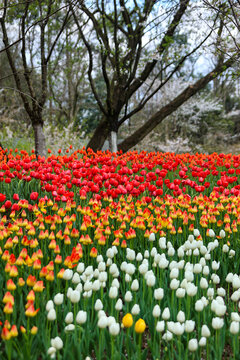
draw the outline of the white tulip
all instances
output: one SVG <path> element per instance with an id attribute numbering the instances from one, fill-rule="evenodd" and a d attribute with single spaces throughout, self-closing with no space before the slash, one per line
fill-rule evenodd
<path id="1" fill-rule="evenodd" d="M 156 237 L 155 239 L 155 233 L 151 233 L 149 237 L 149 241 L 151 242 L 155 241 Z"/>
<path id="2" fill-rule="evenodd" d="M 201 273 L 202 269 L 202 265 L 198 263 L 194 265 L 193 271 L 196 275 L 197 274 Z"/>
<path id="3" fill-rule="evenodd" d="M 171 246 L 168 250 L 168 256 L 174 256 L 175 252 L 175 249 L 172 247 Z"/>
<path id="4" fill-rule="evenodd" d="M 240 279 L 238 275 L 236 274 L 234 274 L 233 277 L 232 281 L 232 285 L 234 289 L 239 289 L 240 287 Z"/>
<path id="5" fill-rule="evenodd" d="M 51 308 L 53 309 L 50 309 L 47 315 L 47 319 L 50 321 L 52 321 L 56 320 L 56 313 L 55 309 Z"/>
<path id="6" fill-rule="evenodd" d="M 52 346 L 52 347 L 49 348 L 47 352 L 47 354 L 51 356 L 51 358 L 55 358 L 56 351 L 57 349 L 56 348 Z"/>
<path id="7" fill-rule="evenodd" d="M 112 276 L 116 271 L 117 273 L 118 269 L 118 268 L 116 264 L 114 263 L 110 266 L 109 271 Z"/>
<path id="8" fill-rule="evenodd" d="M 200 248 L 200 252 L 202 255 L 206 255 L 207 254 L 207 250 L 206 246 L 202 245 Z"/>
<path id="9" fill-rule="evenodd" d="M 64 295 L 60 293 L 59 293 L 55 295 L 54 298 L 54 302 L 56 305 L 60 305 L 62 304 L 64 299 Z"/>
<path id="10" fill-rule="evenodd" d="M 73 290 L 70 286 L 67 290 L 67 298 L 71 299 L 70 298 L 71 294 Z"/>
<path id="11" fill-rule="evenodd" d="M 130 283 L 132 279 L 132 278 L 127 272 L 125 275 L 125 282 Z"/>
<path id="12" fill-rule="evenodd" d="M 224 230 L 222 229 L 221 228 L 219 235 L 221 238 L 225 238 L 225 234 L 226 235 Z"/>
<path id="13" fill-rule="evenodd" d="M 100 281 L 97 279 L 92 283 L 92 290 L 96 292 L 97 291 L 100 289 L 101 285 Z"/>
<path id="14" fill-rule="evenodd" d="M 119 334 L 120 330 L 120 324 L 118 323 L 114 323 L 109 326 L 109 331 L 110 335 L 115 336 L 117 336 Z"/>
<path id="15" fill-rule="evenodd" d="M 106 328 L 108 325 L 108 320 L 106 316 L 101 316 L 98 321 L 97 326 L 102 329 Z"/>
<path id="16" fill-rule="evenodd" d="M 172 279 L 170 283 L 170 287 L 172 290 L 176 290 L 179 286 L 180 285 L 180 281 L 176 279 Z"/>
<path id="17" fill-rule="evenodd" d="M 72 282 L 73 284 L 77 284 L 80 283 L 81 279 L 80 281 L 80 277 L 79 274 L 76 272 L 75 272 L 72 278 Z"/>
<path id="18" fill-rule="evenodd" d="M 161 300 L 164 296 L 164 289 L 160 288 L 156 289 L 154 291 L 154 298 L 157 300 Z"/>
<path id="19" fill-rule="evenodd" d="M 206 338 L 211 336 L 210 330 L 209 329 L 207 325 L 203 325 L 201 329 L 201 333 L 202 337 L 206 337 Z"/>
<path id="20" fill-rule="evenodd" d="M 116 303 L 115 305 L 115 309 L 118 311 L 121 311 L 123 306 L 122 300 L 119 298 Z"/>
<path id="21" fill-rule="evenodd" d="M 158 321 L 156 325 L 156 331 L 159 332 L 163 332 L 165 328 L 165 323 L 163 319 L 162 321 Z"/>
<path id="22" fill-rule="evenodd" d="M 184 250 L 182 246 L 178 248 L 177 253 L 178 257 L 180 258 L 184 257 Z"/>
<path id="23" fill-rule="evenodd" d="M 136 257 L 136 261 L 140 262 L 141 260 L 142 262 L 143 257 L 141 253 L 138 253 Z"/>
<path id="24" fill-rule="evenodd" d="M 183 298 L 185 296 L 186 290 L 183 288 L 178 288 L 176 291 L 176 296 L 179 298 Z"/>
<path id="25" fill-rule="evenodd" d="M 134 291 L 138 291 L 139 289 L 139 283 L 137 279 L 134 279 L 131 285 L 131 290 Z"/>
<path id="26" fill-rule="evenodd" d="M 73 314 L 74 313 L 71 312 L 67 313 L 67 314 L 65 318 L 65 322 L 68 324 L 72 323 L 73 321 Z"/>
<path id="27" fill-rule="evenodd" d="M 221 287 L 222 288 L 218 288 L 217 290 L 217 294 L 220 296 L 225 297 L 226 295 L 226 290 L 225 289 Z"/>
<path id="28" fill-rule="evenodd" d="M 99 299 L 97 299 L 95 303 L 94 309 L 97 311 L 102 310 L 103 309 L 103 305 L 101 300 Z"/>
<path id="29" fill-rule="evenodd" d="M 226 277 L 226 282 L 231 283 L 233 279 L 233 273 L 228 273 Z"/>
<path id="30" fill-rule="evenodd" d="M 110 287 L 109 292 L 109 298 L 114 299 L 118 296 L 118 289 L 115 287 Z"/>
<path id="31" fill-rule="evenodd" d="M 144 258 L 147 258 L 148 260 L 149 256 L 149 251 L 147 250 L 145 250 L 144 254 Z"/>
<path id="32" fill-rule="evenodd" d="M 114 278 L 116 279 L 113 279 L 112 283 L 112 287 L 116 287 L 118 290 L 120 286 L 118 279 Z"/>
<path id="33" fill-rule="evenodd" d="M 128 265 L 127 263 L 126 270 L 125 269 L 126 273 L 130 274 L 128 275 L 133 275 L 135 271 L 135 266 L 133 264 L 129 263 Z"/>
<path id="34" fill-rule="evenodd" d="M 155 285 L 156 279 L 154 275 L 149 275 L 146 280 L 147 286 L 152 287 Z"/>
<path id="35" fill-rule="evenodd" d="M 231 334 L 238 334 L 239 332 L 239 323 L 238 321 L 234 321 L 232 322 L 231 323 L 230 328 L 229 330 Z"/>
<path id="36" fill-rule="evenodd" d="M 190 339 L 188 345 L 188 349 L 192 352 L 196 351 L 198 348 L 198 344 L 197 339 Z"/>
<path id="37" fill-rule="evenodd" d="M 235 256 L 235 252 L 232 248 L 229 252 L 229 257 L 231 258 Z"/>
<path id="38" fill-rule="evenodd" d="M 158 304 L 154 306 L 152 313 L 154 318 L 156 318 L 160 316 L 161 312 L 161 310 Z"/>
<path id="39" fill-rule="evenodd" d="M 75 304 L 76 303 L 78 303 L 80 299 L 80 292 L 76 291 L 78 290 L 73 290 L 71 293 L 70 297 L 70 301 Z"/>
<path id="40" fill-rule="evenodd" d="M 114 252 L 112 248 L 110 248 L 106 251 L 106 255 L 107 257 L 112 259 L 113 257 L 114 259 Z"/>
<path id="41" fill-rule="evenodd" d="M 162 336 L 163 340 L 170 341 L 172 340 L 173 336 L 173 334 L 169 331 L 167 330 L 165 334 Z"/>
<path id="42" fill-rule="evenodd" d="M 214 294 L 214 289 L 212 288 L 208 288 L 207 293 L 207 295 L 209 299 L 213 298 Z"/>
<path id="43" fill-rule="evenodd" d="M 213 237 L 211 238 L 215 237 L 215 232 L 211 229 L 209 229 L 209 237 Z"/>
<path id="44" fill-rule="evenodd" d="M 223 327 L 224 323 L 224 320 L 222 318 L 216 317 L 212 319 L 212 327 L 217 330 Z"/>
<path id="45" fill-rule="evenodd" d="M 57 350 L 59 350 L 63 348 L 63 343 L 62 339 L 58 336 L 52 339 L 51 340 L 51 346 L 55 348 Z"/>
<path id="46" fill-rule="evenodd" d="M 192 282 L 194 280 L 194 276 L 193 272 L 189 271 L 185 271 L 185 274 L 184 275 L 186 279 L 188 282 Z"/>
<path id="47" fill-rule="evenodd" d="M 102 255 L 98 255 L 96 259 L 97 263 L 101 262 L 102 260 L 103 262 L 103 256 Z"/>
<path id="48" fill-rule="evenodd" d="M 125 261 L 123 261 L 120 266 L 120 269 L 123 271 L 125 271 L 127 264 L 127 262 Z"/>
<path id="49" fill-rule="evenodd" d="M 67 269 L 64 271 L 63 278 L 65 280 L 71 280 L 73 275 L 73 271 L 71 269 Z"/>
<path id="50" fill-rule="evenodd" d="M 111 325 L 116 323 L 116 321 L 115 317 L 111 316 L 109 316 L 108 318 L 107 316 L 108 323 L 108 327 L 112 326 Z"/>
<path id="51" fill-rule="evenodd" d="M 177 321 L 181 323 L 184 323 L 185 321 L 185 313 L 183 311 L 179 311 L 177 315 Z"/>
<path id="52" fill-rule="evenodd" d="M 185 332 L 190 333 L 194 330 L 195 326 L 195 321 L 191 320 L 186 320 L 184 326 L 185 324 Z"/>
<path id="53" fill-rule="evenodd" d="M 192 283 L 188 283 L 186 290 L 187 294 L 187 295 L 192 297 L 196 295 L 198 289 L 197 286 L 196 286 Z"/>
<path id="54" fill-rule="evenodd" d="M 125 295 L 124 300 L 127 302 L 131 302 L 132 300 L 132 293 L 129 291 L 127 291 Z"/>
<path id="55" fill-rule="evenodd" d="M 207 289 L 208 287 L 208 280 L 207 282 L 206 278 L 201 278 L 200 283 L 200 287 L 203 289 Z"/>
<path id="56" fill-rule="evenodd" d="M 162 319 L 167 320 L 170 318 L 170 311 L 168 307 L 167 307 L 163 310 L 162 315 Z"/>
<path id="57" fill-rule="evenodd" d="M 76 318 L 76 322 L 79 324 L 83 324 L 86 323 L 87 319 L 87 312 L 82 310 L 80 310 L 77 314 Z"/>
<path id="58" fill-rule="evenodd" d="M 166 249 L 166 238 L 165 237 L 161 237 L 159 240 L 159 247 L 162 249 Z"/>
<path id="59" fill-rule="evenodd" d="M 236 321 L 240 322 L 240 315 L 236 312 L 232 312 L 231 315 L 231 319 L 232 321 Z"/>
<path id="60" fill-rule="evenodd" d="M 201 312 L 203 310 L 204 306 L 203 302 L 201 300 L 197 300 L 195 304 L 195 309 L 197 312 Z"/>
<path id="61" fill-rule="evenodd" d="M 106 282 L 107 280 L 107 272 L 103 271 L 101 273 L 100 271 L 99 277 L 99 281 L 102 282 Z"/>
<path id="62" fill-rule="evenodd" d="M 173 279 L 178 278 L 179 274 L 179 269 L 175 267 L 175 268 L 172 269 L 170 273 L 170 279 Z"/>
<path id="63" fill-rule="evenodd" d="M 222 250 L 225 254 L 226 253 L 229 251 L 229 246 L 226 244 L 224 244 L 222 248 Z"/>
<path id="64" fill-rule="evenodd" d="M 140 312 L 140 308 L 138 304 L 136 304 L 132 307 L 131 312 L 133 316 L 134 314 L 134 316 L 139 314 Z"/>
<path id="65" fill-rule="evenodd" d="M 213 261 L 212 262 L 212 268 L 215 272 L 216 271 L 218 270 L 220 266 L 220 262 L 216 262 L 215 260 Z"/>
<path id="66" fill-rule="evenodd" d="M 175 335 L 180 336 L 184 333 L 184 324 L 179 323 L 181 322 L 176 322 L 175 324 L 174 322 L 173 332 Z"/>
<path id="67" fill-rule="evenodd" d="M 201 347 L 205 347 L 206 345 L 206 337 L 201 337 L 199 341 L 199 346 Z"/>
<path id="68" fill-rule="evenodd" d="M 65 333 L 66 332 L 69 332 L 74 331 L 75 327 L 75 325 L 74 324 L 70 324 L 68 325 L 64 328 Z"/>
<path id="69" fill-rule="evenodd" d="M 49 310 L 54 309 L 54 304 L 52 300 L 49 300 L 46 305 L 46 311 L 51 311 Z"/>

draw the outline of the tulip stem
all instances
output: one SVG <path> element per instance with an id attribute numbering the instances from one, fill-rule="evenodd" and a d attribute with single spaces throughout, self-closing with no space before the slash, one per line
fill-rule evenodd
<path id="1" fill-rule="evenodd" d="M 138 359 L 140 360 L 141 358 L 141 352 L 142 338 L 142 333 L 140 333 L 138 337 Z"/>

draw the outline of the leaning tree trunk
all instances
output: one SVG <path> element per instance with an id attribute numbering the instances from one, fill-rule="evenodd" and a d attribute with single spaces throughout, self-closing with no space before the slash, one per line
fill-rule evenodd
<path id="1" fill-rule="evenodd" d="M 43 121 L 39 120 L 40 121 L 35 121 L 33 124 L 34 135 L 35 143 L 35 147 L 36 155 L 45 156 L 46 156 L 46 149 L 45 136 L 43 130 Z"/>
<path id="2" fill-rule="evenodd" d="M 94 151 L 101 150 L 104 143 L 108 136 L 109 132 L 109 125 L 108 121 L 104 118 L 103 118 L 95 130 L 95 131 L 92 137 L 88 143 L 86 148 L 90 148 Z"/>

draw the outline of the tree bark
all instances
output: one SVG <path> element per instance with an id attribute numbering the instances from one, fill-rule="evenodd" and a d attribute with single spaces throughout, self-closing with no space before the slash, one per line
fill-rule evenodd
<path id="1" fill-rule="evenodd" d="M 103 119 L 97 127 L 92 137 L 88 143 L 86 148 L 90 148 L 94 151 L 100 150 L 104 144 L 105 141 L 109 133 L 109 123 L 104 117 Z"/>
<path id="2" fill-rule="evenodd" d="M 115 152 L 116 153 L 118 149 L 117 148 L 117 132 L 115 131 L 111 131 L 109 137 L 109 149 L 111 152 Z"/>
<path id="3" fill-rule="evenodd" d="M 196 82 L 192 85 L 188 86 L 185 90 L 172 101 L 157 112 L 142 126 L 131 135 L 119 144 L 119 150 L 126 152 L 134 146 L 136 145 L 144 138 L 158 125 L 168 116 L 174 112 L 178 108 L 191 97 L 202 89 L 212 80 L 221 73 L 231 66 L 235 62 L 235 58 L 231 58 L 221 65 L 217 65 L 214 70 Z"/>
<path id="4" fill-rule="evenodd" d="M 34 133 L 35 145 L 36 155 L 45 156 L 46 156 L 46 151 L 45 136 L 43 130 L 43 122 L 39 122 L 33 124 Z"/>

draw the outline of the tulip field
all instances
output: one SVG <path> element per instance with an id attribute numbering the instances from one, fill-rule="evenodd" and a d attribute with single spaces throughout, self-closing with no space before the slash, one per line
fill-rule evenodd
<path id="1" fill-rule="evenodd" d="M 239 341 L 240 303 L 240 155 L 226 154 L 188 154 L 133 152 L 123 153 L 98 152 L 82 149 L 74 152 L 71 146 L 65 151 L 59 150 L 58 155 L 49 154 L 46 158 L 25 151 L 0 149 L 0 360 L 85 359 L 132 359 L 197 359 L 201 360 L 240 359 Z"/>

